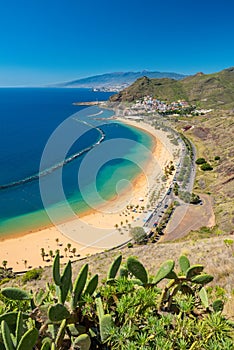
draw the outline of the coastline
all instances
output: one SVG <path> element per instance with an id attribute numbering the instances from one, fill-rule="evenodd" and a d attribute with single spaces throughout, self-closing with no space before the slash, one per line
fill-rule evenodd
<path id="1" fill-rule="evenodd" d="M 58 248 L 64 257 L 61 261 L 65 263 L 68 259 L 75 260 L 79 257 L 81 258 L 122 244 L 130 239 L 128 231 L 124 226 L 137 226 L 142 225 L 147 214 L 147 210 L 138 210 L 134 211 L 126 209 L 127 205 L 131 204 L 135 207 L 147 206 L 149 201 L 150 193 L 157 183 L 160 187 L 160 171 L 169 161 L 173 159 L 169 144 L 165 132 L 158 130 L 143 122 L 137 122 L 120 118 L 115 119 L 127 125 L 138 128 L 150 134 L 153 138 L 154 143 L 152 151 L 152 158 L 147 163 L 143 173 L 139 174 L 131 183 L 131 188 L 126 189 L 118 198 L 114 198 L 110 200 L 103 206 L 79 216 L 78 220 L 71 220 L 62 224 L 57 227 L 51 226 L 32 233 L 23 233 L 15 236 L 5 237 L 0 241 L 1 258 L 8 262 L 7 266 L 12 267 L 14 271 L 21 271 L 33 267 L 52 265 L 48 256 L 44 259 L 48 261 L 42 261 L 41 248 L 45 248 L 45 252 L 49 254 L 51 249 L 54 253 Z M 69 252 L 63 252 L 67 244 L 71 244 L 70 250 L 76 249 L 75 255 Z M 118 225 L 118 229 L 114 226 Z"/>

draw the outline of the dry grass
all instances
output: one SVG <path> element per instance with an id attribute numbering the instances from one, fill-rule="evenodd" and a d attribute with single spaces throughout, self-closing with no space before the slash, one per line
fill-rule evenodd
<path id="1" fill-rule="evenodd" d="M 108 268 L 117 255 L 122 254 L 125 262 L 128 256 L 135 256 L 143 263 L 148 270 L 150 275 L 154 275 L 162 262 L 168 259 L 174 259 L 176 263 L 175 271 L 178 269 L 178 259 L 181 254 L 187 255 L 192 264 L 204 264 L 206 272 L 214 275 L 214 279 L 211 285 L 213 286 L 217 285 L 225 289 L 227 293 L 228 303 L 228 315 L 234 318 L 234 300 L 233 296 L 234 288 L 234 244 L 227 246 L 223 240 L 232 238 L 232 236 L 217 236 L 210 238 L 173 243 L 162 243 L 137 246 L 130 248 L 125 247 L 111 251 L 95 255 L 73 263 L 73 279 L 77 276 L 82 265 L 87 262 L 89 265 L 89 269 L 92 274 L 98 273 L 100 277 L 100 281 L 107 276 Z M 36 289 L 44 287 L 47 282 L 52 282 L 52 268 L 46 268 L 40 281 L 27 282 L 27 289 Z M 23 285 L 18 279 L 10 283 L 14 285 Z"/>
<path id="2" fill-rule="evenodd" d="M 212 196 L 213 204 L 213 208 L 215 215 L 217 224 L 220 230 L 225 233 L 229 233 L 233 230 L 234 224 L 234 193 L 233 189 L 234 185 L 234 147 L 233 138 L 234 132 L 233 111 L 214 111 L 206 116 L 201 116 L 190 118 L 183 118 L 183 121 L 176 124 L 179 131 L 183 125 L 183 128 L 186 120 L 190 125 L 194 125 L 194 129 L 186 132 L 186 136 L 190 138 L 195 145 L 197 150 L 197 158 L 203 157 L 213 166 L 213 171 L 201 171 L 198 165 L 194 191 L 197 193 L 206 193 Z M 220 160 L 215 162 L 214 158 L 216 156 L 220 156 Z"/>

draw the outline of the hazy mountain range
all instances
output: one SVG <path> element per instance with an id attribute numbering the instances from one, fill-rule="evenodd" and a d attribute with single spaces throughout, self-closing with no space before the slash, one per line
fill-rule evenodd
<path id="1" fill-rule="evenodd" d="M 121 86 L 125 87 L 131 84 L 136 80 L 144 76 L 151 78 L 169 78 L 178 80 L 186 77 L 185 75 L 171 72 L 164 72 L 150 71 L 144 70 L 140 72 L 118 72 L 102 74 L 75 80 L 56 84 L 53 86 L 60 87 L 66 87 L 89 88 L 102 88 L 121 87 Z"/>

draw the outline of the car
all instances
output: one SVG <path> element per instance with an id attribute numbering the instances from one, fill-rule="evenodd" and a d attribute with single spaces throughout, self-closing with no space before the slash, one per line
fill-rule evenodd
<path id="1" fill-rule="evenodd" d="M 157 220 L 155 223 L 154 221 L 153 227 L 156 227 L 158 223 Z"/>
<path id="2" fill-rule="evenodd" d="M 165 204 L 164 208 L 168 208 L 168 206 L 169 205 Z"/>

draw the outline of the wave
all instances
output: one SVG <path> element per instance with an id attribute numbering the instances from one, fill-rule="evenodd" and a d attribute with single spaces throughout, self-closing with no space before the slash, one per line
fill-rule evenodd
<path id="1" fill-rule="evenodd" d="M 98 127 L 94 127 L 94 126 L 84 121 L 74 118 L 73 119 L 75 120 L 97 130 L 100 134 L 100 136 L 99 140 L 90 146 L 85 148 L 77 153 L 76 153 L 72 155 L 60 162 L 36 174 L 32 175 L 20 180 L 14 181 L 10 183 L 2 185 L 0 185 L 0 190 L 3 190 L 22 185 L 39 179 L 39 177 L 43 177 L 48 175 L 67 164 L 73 161 L 85 153 L 89 151 L 100 144 L 100 143 L 104 141 L 105 137 L 105 132 L 104 134 L 103 130 Z"/>
<path id="2" fill-rule="evenodd" d="M 98 116 L 102 114 L 103 114 L 103 110 L 102 110 L 99 112 L 88 116 L 88 118 L 92 118 L 96 116 Z"/>

